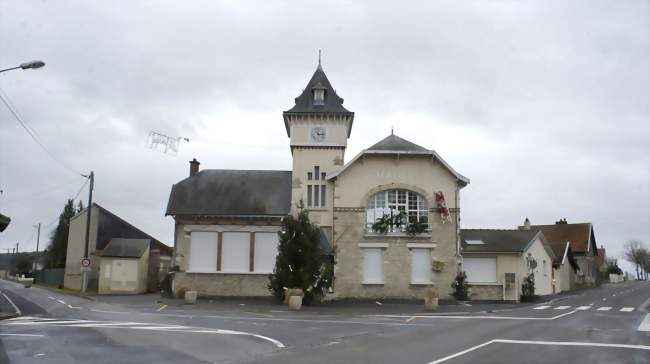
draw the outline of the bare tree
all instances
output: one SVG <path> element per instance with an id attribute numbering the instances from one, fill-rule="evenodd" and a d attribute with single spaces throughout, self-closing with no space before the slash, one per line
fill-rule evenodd
<path id="1" fill-rule="evenodd" d="M 641 275 L 643 268 L 643 263 L 644 255 L 648 254 L 642 242 L 635 240 L 631 240 L 626 242 L 624 246 L 624 259 L 631 263 L 635 265 L 636 275 L 637 279 L 641 279 Z"/>

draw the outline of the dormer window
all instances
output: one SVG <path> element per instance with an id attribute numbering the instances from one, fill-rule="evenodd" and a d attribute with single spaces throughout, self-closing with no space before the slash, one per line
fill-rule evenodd
<path id="1" fill-rule="evenodd" d="M 325 91 L 326 90 L 318 88 L 313 90 L 314 94 L 314 105 L 317 106 L 322 106 L 324 105 Z"/>

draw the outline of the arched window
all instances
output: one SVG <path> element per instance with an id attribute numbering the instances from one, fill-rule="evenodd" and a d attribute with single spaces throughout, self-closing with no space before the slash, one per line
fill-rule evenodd
<path id="1" fill-rule="evenodd" d="M 391 227 L 391 232 L 400 231 L 404 231 L 407 225 L 411 223 L 419 223 L 428 224 L 428 204 L 426 198 L 415 192 L 402 189 L 393 189 L 379 192 L 373 195 L 369 198 L 366 210 L 366 227 L 367 231 L 372 231 L 372 225 L 383 217 L 389 216 L 395 219 L 395 225 Z M 398 218 L 401 214 L 402 218 Z"/>

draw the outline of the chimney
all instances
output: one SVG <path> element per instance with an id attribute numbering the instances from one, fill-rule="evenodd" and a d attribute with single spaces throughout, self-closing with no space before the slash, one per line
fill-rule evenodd
<path id="1" fill-rule="evenodd" d="M 523 229 L 524 230 L 529 230 L 531 229 L 531 225 L 530 220 L 526 217 L 524 222 Z"/>
<path id="2" fill-rule="evenodd" d="M 199 168 L 200 162 L 197 161 L 196 158 L 192 158 L 194 159 L 188 163 L 190 163 L 190 176 L 194 176 L 195 175 L 199 172 Z"/>

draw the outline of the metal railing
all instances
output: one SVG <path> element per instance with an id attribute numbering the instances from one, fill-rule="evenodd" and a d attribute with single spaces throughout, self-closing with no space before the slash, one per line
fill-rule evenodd
<path id="1" fill-rule="evenodd" d="M 407 229 L 408 223 L 404 223 L 402 224 L 391 224 L 388 228 L 387 233 L 407 234 Z M 367 233 L 379 234 L 379 232 L 373 230 L 373 223 L 366 223 L 364 226 L 364 231 Z M 425 225 L 425 228 L 423 234 L 431 234 L 432 228 L 430 223 L 419 223 Z"/>

